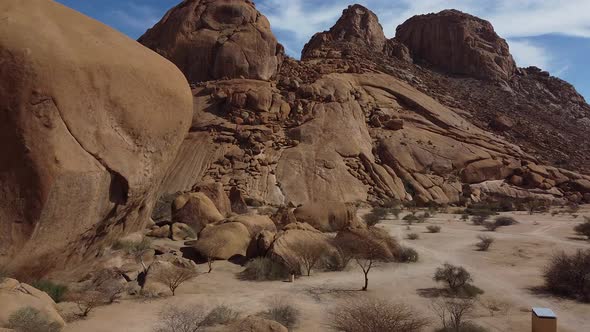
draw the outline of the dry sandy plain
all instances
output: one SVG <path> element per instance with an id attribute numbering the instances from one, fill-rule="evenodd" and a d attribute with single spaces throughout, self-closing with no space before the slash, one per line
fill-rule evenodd
<path id="1" fill-rule="evenodd" d="M 401 220 L 385 220 L 379 224 L 406 245 L 415 248 L 420 253 L 420 262 L 411 264 L 385 264 L 370 272 L 369 292 L 358 292 L 363 282 L 361 271 L 352 263 L 345 272 L 317 272 L 310 277 L 299 277 L 295 283 L 281 282 L 253 282 L 237 280 L 236 275 L 243 268 L 228 262 L 216 262 L 212 273 L 204 274 L 180 287 L 176 296 L 149 300 L 129 300 L 96 309 L 87 319 L 70 323 L 64 331 L 71 332 L 111 332 L 115 331 L 134 332 L 151 331 L 157 322 L 159 312 L 168 305 L 213 307 L 222 304 L 230 306 L 246 315 L 257 313 L 266 309 L 269 302 L 277 298 L 286 299 L 299 308 L 302 314 L 301 324 L 294 331 L 329 331 L 326 325 L 326 312 L 339 302 L 349 297 L 380 296 L 408 304 L 432 320 L 433 324 L 425 330 L 430 331 L 439 325 L 431 306 L 433 300 L 428 294 L 437 284 L 431 279 L 435 269 L 445 262 L 464 266 L 473 276 L 474 284 L 486 292 L 479 299 L 472 320 L 492 331 L 530 331 L 530 308 L 539 306 L 551 308 L 558 316 L 558 331 L 563 332 L 577 332 L 590 331 L 590 304 L 581 304 L 571 300 L 561 299 L 536 292 L 534 287 L 542 285 L 541 270 L 552 253 L 563 250 L 569 252 L 582 248 L 590 248 L 590 242 L 577 238 L 571 228 L 583 220 L 582 215 L 590 216 L 590 207 L 586 206 L 578 212 L 579 216 L 541 214 L 529 215 L 524 212 L 503 213 L 517 218 L 520 224 L 501 228 L 491 235 L 497 239 L 488 252 L 476 251 L 477 234 L 486 233 L 482 227 L 460 221 L 460 215 L 438 214 L 426 223 L 412 226 L 410 231 Z M 428 224 L 442 225 L 442 233 L 432 234 L 425 232 Z M 419 233 L 420 239 L 412 241 L 404 239 L 408 232 Z M 492 306 L 497 307 L 497 311 L 488 310 Z"/>

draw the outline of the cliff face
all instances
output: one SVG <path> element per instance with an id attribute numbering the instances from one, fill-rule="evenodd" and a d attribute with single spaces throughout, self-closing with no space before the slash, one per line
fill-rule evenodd
<path id="1" fill-rule="evenodd" d="M 587 165 L 574 149 L 560 149 L 559 143 L 578 139 L 587 129 L 573 131 L 562 121 L 546 123 L 553 113 L 547 109 L 547 98 L 567 116 L 588 119 L 588 106 L 570 85 L 533 69 L 517 69 L 505 41 L 496 35 L 490 23 L 454 10 L 416 17 L 401 25 L 395 38 L 386 40 L 376 15 L 366 8 L 356 5 L 348 7 L 330 30 L 316 34 L 304 48 L 301 61 L 285 59 L 274 81 L 238 79 L 197 83 L 193 90 L 195 105 L 191 130 L 165 182 L 167 192 L 185 191 L 202 182 L 221 182 L 227 190 L 233 187 L 241 189 L 250 201 L 278 205 L 319 201 L 366 202 L 378 203 L 391 199 L 447 204 L 490 197 L 536 198 L 559 202 L 590 200 L 588 177 L 565 169 L 583 170 Z M 557 162 L 558 152 L 573 159 L 568 165 Z M 548 128 L 560 135 L 545 135 L 543 142 L 536 139 Z M 210 66 L 211 62 L 193 63 L 198 67 Z M 246 43 L 241 47 L 254 48 Z"/>

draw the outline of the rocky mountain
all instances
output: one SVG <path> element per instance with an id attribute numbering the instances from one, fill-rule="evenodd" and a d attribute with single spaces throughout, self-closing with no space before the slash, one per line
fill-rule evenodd
<path id="1" fill-rule="evenodd" d="M 399 27 L 395 38 L 387 39 L 375 13 L 359 5 L 349 6 L 331 30 L 316 34 L 304 48 L 301 62 L 285 56 L 267 21 L 250 0 L 186 0 L 172 9 L 136 43 L 99 23 L 49 0 L 11 0 L 0 3 L 1 12 L 7 14 L 0 32 L 0 153 L 5 156 L 0 163 L 0 261 L 14 256 L 13 262 L 35 268 L 26 260 L 39 261 L 40 256 L 58 265 L 97 255 L 101 247 L 126 234 L 145 228 L 158 197 L 167 205 L 180 193 L 184 193 L 172 206 L 195 216 L 207 195 L 222 213 L 245 211 L 245 204 L 282 206 L 381 203 L 394 199 L 421 204 L 461 204 L 489 199 L 538 199 L 560 204 L 590 202 L 590 107 L 571 85 L 536 68 L 517 68 L 505 41 L 495 33 L 490 23 L 454 10 L 411 18 Z"/>

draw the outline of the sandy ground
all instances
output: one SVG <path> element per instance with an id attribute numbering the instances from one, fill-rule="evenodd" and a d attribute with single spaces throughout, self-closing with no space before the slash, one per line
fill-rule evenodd
<path id="1" fill-rule="evenodd" d="M 380 296 L 411 305 L 424 315 L 432 319 L 433 325 L 425 330 L 430 331 L 439 325 L 431 308 L 433 287 L 442 287 L 431 280 L 436 268 L 446 262 L 463 265 L 474 276 L 474 284 L 486 292 L 480 297 L 472 320 L 492 331 L 530 331 L 530 307 L 549 307 L 558 315 L 559 332 L 590 332 L 590 305 L 552 297 L 535 291 L 534 287 L 542 285 L 541 270 L 552 253 L 563 250 L 569 252 L 581 248 L 590 248 L 590 243 L 577 238 L 571 228 L 583 220 L 582 215 L 590 216 L 590 207 L 584 207 L 577 218 L 567 215 L 536 214 L 531 216 L 523 212 L 505 213 L 519 220 L 519 225 L 504 227 L 493 233 L 485 232 L 482 227 L 459 221 L 460 215 L 438 214 L 425 224 L 413 225 L 410 230 L 399 220 L 386 220 L 379 224 L 406 245 L 412 247 L 420 253 L 420 262 L 412 264 L 384 264 L 370 272 L 369 292 L 358 292 L 363 281 L 361 272 L 352 263 L 348 271 L 319 273 L 297 279 L 295 283 L 281 282 L 256 282 L 240 281 L 235 276 L 242 268 L 227 262 L 216 262 L 212 273 L 203 275 L 184 285 L 177 292 L 177 296 L 151 300 L 127 300 L 97 309 L 88 319 L 70 323 L 64 331 L 105 332 L 121 331 L 130 332 L 151 331 L 157 322 L 157 313 L 168 306 L 201 306 L 208 308 L 221 304 L 228 305 L 246 315 L 263 311 L 275 299 L 287 300 L 302 310 L 302 320 L 296 331 L 329 331 L 326 325 L 327 313 L 337 302 L 351 297 Z M 488 252 L 475 251 L 476 236 L 482 233 L 490 234 L 497 239 Z M 442 225 L 442 232 L 437 234 L 426 233 L 426 227 L 430 224 Z M 420 239 L 413 241 L 405 240 L 406 233 L 419 233 Z M 493 312 L 488 309 L 492 304 L 500 311 Z"/>

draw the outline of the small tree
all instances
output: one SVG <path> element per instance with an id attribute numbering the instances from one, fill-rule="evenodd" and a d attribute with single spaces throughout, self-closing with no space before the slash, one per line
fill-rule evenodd
<path id="1" fill-rule="evenodd" d="M 411 212 L 413 213 L 407 215 L 402 218 L 402 220 L 406 222 L 407 225 L 411 225 L 415 222 L 418 222 L 419 220 L 419 218 L 417 217 L 415 212 Z"/>
<path id="2" fill-rule="evenodd" d="M 92 311 L 98 307 L 103 305 L 108 302 L 104 294 L 98 291 L 84 291 L 86 292 L 77 293 L 72 295 L 70 300 L 76 304 L 79 311 L 76 315 L 79 317 L 84 318 L 88 316 Z"/>
<path id="3" fill-rule="evenodd" d="M 494 238 L 486 235 L 481 234 L 477 236 L 479 237 L 477 238 L 481 241 L 477 243 L 476 244 L 476 245 L 480 251 L 488 251 L 491 245 L 495 240 Z"/>
<path id="4" fill-rule="evenodd" d="M 428 325 L 428 321 L 420 315 L 412 308 L 402 304 L 398 304 L 385 300 L 370 298 L 363 298 L 348 301 L 341 303 L 333 310 L 329 312 L 329 325 L 334 331 L 351 332 L 418 332 Z"/>
<path id="5" fill-rule="evenodd" d="M 474 301 L 471 299 L 464 299 L 455 298 L 451 299 L 447 299 L 435 301 L 432 305 L 433 310 L 439 318 L 443 329 L 437 331 L 446 332 L 476 331 L 479 330 L 472 327 L 475 325 L 467 320 L 474 310 Z"/>
<path id="6" fill-rule="evenodd" d="M 200 274 L 198 272 L 192 269 L 173 266 L 166 268 L 162 268 L 156 275 L 156 280 L 166 285 L 170 290 L 173 296 L 175 296 L 175 292 L 178 287 L 182 284 L 196 277 Z"/>
<path id="7" fill-rule="evenodd" d="M 382 220 L 385 218 L 388 213 L 388 209 L 381 207 L 374 207 L 364 218 L 365 221 L 368 226 L 373 226 L 377 224 Z"/>
<path id="8" fill-rule="evenodd" d="M 296 256 L 300 264 L 303 268 L 307 274 L 307 276 L 311 276 L 311 271 L 320 263 L 325 255 L 327 250 L 329 250 L 327 243 L 311 239 L 300 241 L 291 246 L 292 251 Z"/>
<path id="9" fill-rule="evenodd" d="M 586 236 L 590 241 L 590 217 L 583 217 L 585 218 L 585 222 L 578 225 L 574 227 L 574 231 L 578 234 L 582 236 Z"/>
<path id="10" fill-rule="evenodd" d="M 448 286 L 451 291 L 456 292 L 465 286 L 473 280 L 470 274 L 465 268 L 446 263 L 441 267 L 437 268 L 433 280 L 437 282 L 445 282 Z"/>

